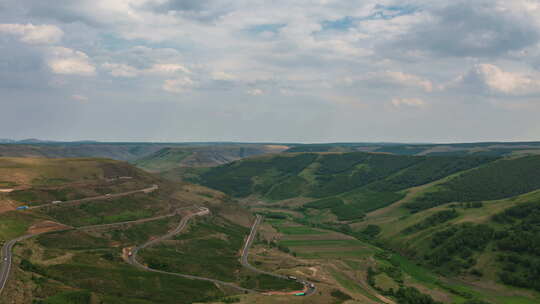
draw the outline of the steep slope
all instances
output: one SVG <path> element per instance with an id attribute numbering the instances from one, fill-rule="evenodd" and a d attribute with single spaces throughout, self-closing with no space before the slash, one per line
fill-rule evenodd
<path id="1" fill-rule="evenodd" d="M 529 192 L 540 188 L 540 156 L 529 156 L 518 158 L 504 159 L 465 173 L 455 177 L 444 183 L 434 187 L 421 196 L 406 205 L 409 208 L 414 211 L 431 208 L 440 204 L 451 202 L 467 202 L 500 199 L 510 197 Z"/>
<path id="2" fill-rule="evenodd" d="M 357 153 L 340 153 L 320 154 L 312 153 L 286 154 L 269 157 L 253 158 L 210 169 L 201 175 L 199 182 L 209 187 L 217 189 L 234 196 L 243 197 L 250 195 L 257 195 L 271 201 L 288 199 L 298 197 L 325 198 L 328 202 L 315 202 L 305 207 L 322 210 L 330 208 L 342 221 L 362 217 L 363 213 L 383 207 L 400 199 L 403 195 L 402 190 L 427 183 L 460 171 L 470 169 L 495 159 L 486 157 L 424 157 L 402 156 L 356 152 Z"/>
<path id="3" fill-rule="evenodd" d="M 500 284 L 533 289 L 540 292 L 540 287 L 537 283 L 540 261 L 540 225 L 540 191 L 536 190 L 516 197 L 499 200 L 462 203 L 448 203 L 407 215 L 406 209 L 396 209 L 383 213 L 368 214 L 366 221 L 355 226 L 360 236 L 373 238 L 378 243 L 393 249 L 446 276 L 460 276 L 461 280 L 470 284 L 492 285 L 496 290 L 504 290 L 504 287 L 494 287 Z"/>
<path id="4" fill-rule="evenodd" d="M 14 247 L 13 264 L 6 286 L 1 292 L 0 303 L 9 298 L 9 303 L 116 303 L 188 303 L 212 300 L 231 294 L 231 291 L 218 288 L 212 283 L 141 271 L 131 267 L 122 260 L 123 248 L 129 247 L 165 233 L 177 225 L 180 217 L 176 210 L 195 205 L 204 205 L 210 208 L 216 221 L 225 222 L 236 230 L 244 231 L 243 225 L 249 225 L 250 215 L 232 203 L 224 204 L 226 197 L 221 193 L 199 186 L 183 183 L 173 183 L 163 180 L 123 162 L 101 159 L 0 158 L 0 172 L 3 187 L 0 196 L 0 202 L 11 207 L 0 211 L 0 246 L 9 240 L 28 234 L 36 236 L 21 241 Z M 35 209 L 13 210 L 14 206 L 29 205 Z M 228 244 L 219 244 L 215 248 L 219 251 Z M 120 226 L 109 225 L 120 222 L 131 222 Z"/>

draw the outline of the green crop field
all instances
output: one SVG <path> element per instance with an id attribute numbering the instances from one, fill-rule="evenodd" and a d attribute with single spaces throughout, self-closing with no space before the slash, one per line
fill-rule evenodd
<path id="1" fill-rule="evenodd" d="M 286 227 L 280 226 L 282 227 L 278 227 L 278 231 L 285 234 L 292 235 L 313 235 L 324 234 L 328 232 L 326 232 L 314 229 L 308 227 L 298 226 L 292 226 Z"/>

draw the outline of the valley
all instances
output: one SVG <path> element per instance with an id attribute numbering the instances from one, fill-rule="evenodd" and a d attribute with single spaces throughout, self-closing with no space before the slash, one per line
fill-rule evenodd
<path id="1" fill-rule="evenodd" d="M 0 237 L 3 241 L 2 257 L 8 259 L 0 264 L 1 303 L 180 303 L 219 303 L 417 303 L 459 303 L 526 304 L 539 302 L 540 293 L 534 279 L 537 275 L 537 227 L 540 186 L 538 180 L 539 156 L 418 156 L 357 152 L 312 152 L 274 153 L 251 155 L 244 159 L 229 159 L 223 165 L 191 166 L 180 158 L 166 156 L 154 170 L 143 171 L 125 162 L 99 158 L 0 158 L 1 185 L 10 191 L 0 192 Z M 165 178 L 179 168 L 186 168 L 191 174 Z M 147 157 L 137 164 L 150 164 Z"/>

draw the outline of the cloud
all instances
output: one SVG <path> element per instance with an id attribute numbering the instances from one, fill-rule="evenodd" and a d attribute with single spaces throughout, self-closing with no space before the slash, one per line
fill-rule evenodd
<path id="1" fill-rule="evenodd" d="M 166 80 L 163 85 L 162 88 L 164 90 L 171 93 L 182 93 L 190 90 L 196 87 L 197 83 L 193 80 L 190 78 L 186 76 L 178 78 Z"/>
<path id="2" fill-rule="evenodd" d="M 221 71 L 215 71 L 211 73 L 211 77 L 213 80 L 222 81 L 232 81 L 237 79 L 238 78 L 234 75 Z"/>
<path id="3" fill-rule="evenodd" d="M 169 74 L 173 74 L 178 72 L 182 72 L 188 74 L 192 73 L 189 69 L 182 65 L 178 64 L 154 64 L 151 68 L 147 70 L 148 73 L 161 74 L 165 74 L 163 75 Z"/>
<path id="4" fill-rule="evenodd" d="M 89 98 L 83 95 L 82 95 L 75 94 L 71 96 L 72 99 L 76 101 L 82 102 L 86 102 L 90 99 Z"/>
<path id="5" fill-rule="evenodd" d="M 507 9 L 501 9 L 504 1 L 489 0 L 471 1 L 459 0 L 461 1 L 443 2 L 444 6 L 436 5 L 430 11 L 429 17 L 422 22 L 416 24 L 407 32 L 400 36 L 398 40 L 385 46 L 401 52 L 414 49 L 426 51 L 438 55 L 464 57 L 483 57 L 498 56 L 515 50 L 519 50 L 537 43 L 540 38 L 540 32 L 534 16 L 522 12 L 518 13 Z"/>
<path id="6" fill-rule="evenodd" d="M 250 89 L 247 91 L 245 92 L 249 95 L 254 96 L 259 96 L 264 94 L 264 91 L 260 89 L 256 88 L 252 89 Z"/>
<path id="7" fill-rule="evenodd" d="M 64 33 L 61 29 L 56 26 L 52 25 L 34 25 L 30 23 L 28 24 L 0 24 L 0 33 L 10 34 L 19 37 L 20 41 L 30 44 L 55 44 L 61 41 Z"/>
<path id="8" fill-rule="evenodd" d="M 63 47 L 51 47 L 49 50 L 49 57 L 47 61 L 47 64 L 53 73 L 58 74 L 70 75 L 91 76 L 95 75 L 96 70 L 94 66 L 90 61 L 89 57 L 83 52 Z"/>
<path id="9" fill-rule="evenodd" d="M 540 81 L 538 78 L 520 73 L 503 71 L 500 67 L 493 64 L 477 64 L 467 73 L 458 77 L 458 78 L 446 86 L 450 88 L 462 87 L 471 90 L 479 91 L 486 90 L 495 93 L 511 95 L 522 95 L 540 93 Z"/>
<path id="10" fill-rule="evenodd" d="M 420 88 L 427 92 L 431 92 L 433 89 L 433 85 L 431 81 L 422 78 L 415 75 L 404 73 L 402 72 L 388 71 L 383 74 L 392 82 L 407 86 L 419 87 Z"/>
<path id="11" fill-rule="evenodd" d="M 154 64 L 148 68 L 144 69 L 139 69 L 133 66 L 127 64 L 119 63 L 111 63 L 107 62 L 101 65 L 104 69 L 108 70 L 111 75 L 115 77 L 119 77 L 132 78 L 138 76 L 147 75 L 170 76 L 179 73 L 192 74 L 191 70 L 182 65 L 178 64 L 163 63 L 159 64 Z"/>
<path id="12" fill-rule="evenodd" d="M 129 78 L 138 76 L 139 74 L 139 70 L 131 66 L 124 64 L 113 63 L 109 63 L 107 62 L 102 65 L 103 68 L 107 69 L 112 76 L 117 77 L 125 77 Z"/>
<path id="13" fill-rule="evenodd" d="M 397 108 L 404 107 L 418 108 L 425 107 L 426 105 L 425 101 L 421 99 L 417 98 L 393 98 L 391 102 L 392 105 Z"/>
<path id="14" fill-rule="evenodd" d="M 369 87 L 372 86 L 380 87 L 382 85 L 386 86 L 390 85 L 394 87 L 405 87 L 421 89 L 426 92 L 432 92 L 434 87 L 433 83 L 429 80 L 413 74 L 396 71 L 392 71 L 388 70 L 383 72 L 372 72 L 362 76 L 357 76 L 351 75 L 336 80 L 335 83 L 339 86 L 343 86 L 348 87 L 364 85 Z"/>

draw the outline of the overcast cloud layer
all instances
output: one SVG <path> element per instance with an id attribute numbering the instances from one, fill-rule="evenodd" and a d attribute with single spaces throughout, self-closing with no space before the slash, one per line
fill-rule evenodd
<path id="1" fill-rule="evenodd" d="M 226 141 L 328 142 L 347 141 L 451 142 L 505 140 L 540 140 L 540 0 L 445 1 L 431 0 L 265 0 L 0 0 L 0 138 L 22 138 L 35 137 L 58 140 Z"/>

